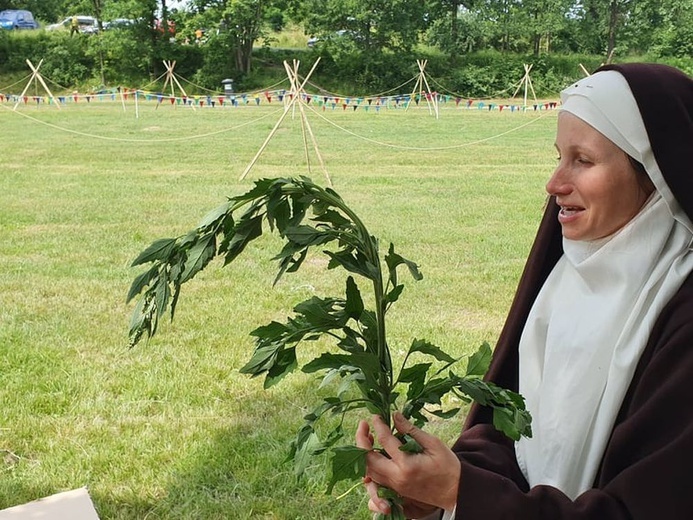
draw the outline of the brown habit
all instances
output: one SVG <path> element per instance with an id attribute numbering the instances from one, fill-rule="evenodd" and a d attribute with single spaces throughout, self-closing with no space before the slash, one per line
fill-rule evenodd
<path id="1" fill-rule="evenodd" d="M 517 464 L 513 443 L 493 428 L 489 411 L 477 406 L 472 408 L 463 433 L 453 447 L 462 463 L 457 510 L 458 520 L 558 520 L 693 519 L 693 278 L 691 274 L 661 313 L 654 326 L 618 415 L 593 488 L 572 501 L 560 491 L 548 486 L 537 486 L 530 490 Z M 693 80 L 670 67 L 642 64 L 605 66 L 604 69 L 618 70 L 627 80 L 640 109 L 655 156 L 669 187 L 686 214 L 693 220 Z M 531 251 L 507 320 L 498 342 L 488 378 L 502 386 L 518 390 L 518 342 L 530 309 L 543 283 L 562 254 L 561 231 L 557 218 L 558 206 L 550 200 Z"/>

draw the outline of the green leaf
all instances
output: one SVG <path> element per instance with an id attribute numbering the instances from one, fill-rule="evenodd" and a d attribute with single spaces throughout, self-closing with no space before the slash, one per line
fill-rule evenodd
<path id="1" fill-rule="evenodd" d="M 506 436 L 515 441 L 519 440 L 528 425 L 525 420 L 522 414 L 507 408 L 499 407 L 495 407 L 493 410 L 493 421 L 494 427 L 505 434 Z"/>
<path id="2" fill-rule="evenodd" d="M 186 282 L 192 278 L 200 271 L 205 268 L 214 257 L 216 252 L 216 241 L 214 235 L 210 235 L 201 239 L 188 251 L 183 274 L 182 272 L 180 283 Z"/>
<path id="3" fill-rule="evenodd" d="M 341 397 L 348 392 L 354 383 L 358 385 L 365 381 L 364 375 L 359 371 L 350 374 L 343 378 L 343 379 L 337 390 L 337 395 Z"/>
<path id="4" fill-rule="evenodd" d="M 285 195 L 280 191 L 273 191 L 269 197 L 266 205 L 267 211 L 266 217 L 269 225 L 272 230 L 276 227 L 282 237 L 285 229 L 287 228 L 289 220 L 291 216 L 291 209 L 290 204 Z"/>
<path id="5" fill-rule="evenodd" d="M 341 328 L 344 336 L 337 344 L 339 348 L 347 352 L 364 352 L 364 348 L 359 342 L 359 337 L 358 333 L 349 327 L 345 326 Z"/>
<path id="6" fill-rule="evenodd" d="M 456 389 L 468 396 L 473 400 L 483 406 L 487 406 L 492 403 L 495 395 L 491 387 L 484 381 L 475 377 L 471 378 L 462 377 L 455 379 L 454 384 Z"/>
<path id="7" fill-rule="evenodd" d="M 303 426 L 305 427 L 299 432 L 298 437 L 293 446 L 289 456 L 294 462 L 294 471 L 297 476 L 301 476 L 309 465 L 312 458 L 316 453 L 322 450 L 323 446 L 319 438 L 312 428 Z"/>
<path id="8" fill-rule="evenodd" d="M 332 224 L 335 229 L 350 229 L 353 225 L 351 221 L 336 211 L 328 209 L 312 219 L 312 220 L 316 222 Z"/>
<path id="9" fill-rule="evenodd" d="M 225 216 L 232 206 L 230 201 L 228 201 L 214 209 L 205 215 L 202 220 L 198 226 L 198 228 L 207 228 L 211 226 L 216 223 L 221 217 Z"/>
<path id="10" fill-rule="evenodd" d="M 269 370 L 274 364 L 278 354 L 281 349 L 281 345 L 269 344 L 258 347 L 251 358 L 240 370 L 241 373 L 257 376 Z"/>
<path id="11" fill-rule="evenodd" d="M 461 408 L 453 408 L 451 409 L 446 411 L 442 410 L 429 410 L 430 413 L 434 415 L 443 419 L 449 419 L 455 416 L 460 412 Z"/>
<path id="12" fill-rule="evenodd" d="M 368 262 L 364 256 L 357 253 L 355 255 L 348 251 L 339 251 L 335 253 L 328 251 L 324 252 L 331 258 L 327 268 L 331 269 L 338 266 L 341 266 L 350 272 L 361 275 L 371 280 L 376 279 L 375 269 Z"/>
<path id="13" fill-rule="evenodd" d="M 262 216 L 258 216 L 250 218 L 243 219 L 237 223 L 234 229 L 234 233 L 228 244 L 221 249 L 225 250 L 225 256 L 224 265 L 228 265 L 232 261 L 244 250 L 248 243 L 262 235 Z"/>
<path id="14" fill-rule="evenodd" d="M 453 381 L 449 378 L 438 378 L 427 381 L 423 389 L 419 398 L 423 403 L 440 404 L 443 397 L 453 389 L 454 385 Z"/>
<path id="15" fill-rule="evenodd" d="M 273 364 L 267 373 L 264 383 L 264 387 L 266 390 L 280 381 L 297 367 L 297 360 L 295 350 L 295 348 L 287 348 L 277 352 L 276 358 Z"/>
<path id="16" fill-rule="evenodd" d="M 409 383 L 407 395 L 408 399 L 412 399 L 420 395 L 424 388 L 425 384 L 425 379 L 429 369 L 433 365 L 430 363 L 421 363 L 423 364 L 418 364 L 411 367 L 404 368 L 400 373 L 398 380 L 398 382 L 405 383 Z"/>
<path id="17" fill-rule="evenodd" d="M 339 370 L 346 366 L 353 367 L 354 365 L 350 364 L 352 354 L 341 354 L 323 353 L 322 355 L 307 363 L 302 367 L 302 371 L 306 373 L 313 373 L 322 370 L 330 369 Z"/>
<path id="18" fill-rule="evenodd" d="M 153 267 L 137 276 L 133 282 L 129 291 L 126 299 L 126 303 L 130 302 L 134 297 L 138 295 L 141 291 L 151 283 L 156 280 L 158 275 L 159 269 L 159 265 L 154 265 Z"/>
<path id="19" fill-rule="evenodd" d="M 492 352 L 488 343 L 484 342 L 479 348 L 476 353 L 469 357 L 467 365 L 467 376 L 476 376 L 483 377 L 489 369 L 492 357 Z"/>
<path id="20" fill-rule="evenodd" d="M 302 246 L 312 246 L 324 244 L 329 242 L 335 238 L 334 236 L 318 230 L 308 225 L 295 226 L 287 227 L 284 232 L 287 239 Z"/>
<path id="21" fill-rule="evenodd" d="M 363 312 L 364 308 L 364 304 L 358 287 L 353 277 L 349 276 L 346 283 L 346 298 L 345 313 L 351 318 L 358 320 Z"/>
<path id="22" fill-rule="evenodd" d="M 279 178 L 263 178 L 255 181 L 253 188 L 244 194 L 233 197 L 230 200 L 235 202 L 250 201 L 262 198 L 270 191 L 291 182 L 289 179 Z"/>
<path id="23" fill-rule="evenodd" d="M 251 332 L 250 331 L 250 335 L 267 340 L 273 340 L 280 337 L 288 330 L 287 326 L 281 323 L 273 321 L 266 325 L 258 327 Z"/>
<path id="24" fill-rule="evenodd" d="M 397 280 L 397 267 L 402 264 L 406 265 L 409 270 L 412 277 L 418 281 L 424 278 L 420 272 L 417 264 L 395 253 L 394 248 L 394 244 L 390 243 L 389 249 L 387 254 L 385 257 L 386 264 L 388 265 L 390 276 L 390 280 L 393 286 L 393 287 L 398 285 Z"/>
<path id="25" fill-rule="evenodd" d="M 156 285 L 156 289 L 154 293 L 154 300 L 157 313 L 157 319 L 160 319 L 167 307 L 169 301 L 170 295 L 170 288 L 167 280 L 163 277 L 158 280 L 158 282 Z"/>
<path id="26" fill-rule="evenodd" d="M 278 257 L 272 259 L 281 259 L 278 272 L 273 282 L 273 286 L 277 284 L 285 272 L 294 272 L 298 270 L 304 261 L 307 255 L 308 249 L 307 247 L 300 246 L 289 241 Z M 293 249 L 294 251 L 290 253 L 289 249 Z M 298 257 L 294 254 L 298 252 Z"/>
<path id="27" fill-rule="evenodd" d="M 333 448 L 331 460 L 331 475 L 328 485 L 327 494 L 331 493 L 333 488 L 336 483 L 344 480 L 355 481 L 364 477 L 366 470 L 366 456 L 369 451 L 355 446 L 342 446 Z"/>
<path id="28" fill-rule="evenodd" d="M 397 301 L 402 292 L 404 288 L 404 284 L 401 284 L 396 286 L 385 295 L 385 301 L 389 303 L 393 303 Z"/>
<path id="29" fill-rule="evenodd" d="M 294 307 L 294 311 L 302 316 L 314 328 L 320 330 L 329 330 L 335 328 L 340 328 L 348 321 L 348 316 L 344 309 L 344 300 L 333 298 L 327 298 L 323 299 L 315 296 L 298 304 Z"/>
<path id="30" fill-rule="evenodd" d="M 531 416 L 525 408 L 524 399 L 519 394 L 500 387 L 491 382 L 481 380 L 477 377 L 458 377 L 451 373 L 450 377 L 454 382 L 456 390 L 464 393 L 483 406 L 490 406 L 493 410 L 493 416 L 494 426 L 513 440 L 518 440 L 520 436 L 531 436 Z"/>
<path id="31" fill-rule="evenodd" d="M 174 249 L 177 239 L 173 238 L 158 239 L 140 253 L 138 257 L 132 262 L 131 267 L 132 267 L 157 260 L 166 260 Z"/>
<path id="32" fill-rule="evenodd" d="M 455 363 L 457 360 L 444 352 L 438 347 L 425 340 L 415 339 L 412 343 L 409 350 L 409 354 L 417 352 L 432 356 L 439 361 L 450 363 Z"/>

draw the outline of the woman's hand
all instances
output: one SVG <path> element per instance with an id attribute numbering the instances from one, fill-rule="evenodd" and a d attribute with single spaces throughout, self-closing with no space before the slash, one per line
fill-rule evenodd
<path id="1" fill-rule="evenodd" d="M 413 454 L 399 450 L 401 443 L 391 432 L 389 428 L 379 416 L 373 416 L 373 427 L 379 443 L 391 458 L 374 451 L 367 454 L 367 473 L 364 482 L 370 497 L 369 507 L 376 512 L 389 513 L 389 504 L 386 499 L 378 497 L 378 485 L 382 485 L 396 492 L 405 499 L 405 513 L 409 516 L 419 516 L 430 513 L 436 508 L 453 509 L 456 504 L 461 465 L 455 454 L 440 440 L 414 426 L 398 412 L 393 415 L 395 427 L 399 433 L 408 435 L 415 439 L 423 449 L 423 453 Z M 356 435 L 356 444 L 363 449 L 373 450 L 373 439 L 367 422 L 360 421 Z"/>

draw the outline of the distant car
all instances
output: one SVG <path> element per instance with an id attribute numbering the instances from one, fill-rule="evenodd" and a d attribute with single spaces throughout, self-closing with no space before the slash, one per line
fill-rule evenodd
<path id="1" fill-rule="evenodd" d="M 331 35 L 324 38 L 326 40 L 331 40 L 337 38 L 341 38 L 345 37 L 354 40 L 360 40 L 361 38 L 358 34 L 352 31 L 346 30 L 339 30 Z M 317 37 L 310 37 L 307 42 L 308 47 L 312 48 L 317 44 L 323 40 L 323 38 Z"/>
<path id="2" fill-rule="evenodd" d="M 90 34 L 98 33 L 98 20 L 91 16 L 81 15 L 77 15 L 78 26 L 81 33 Z M 71 16 L 58 23 L 49 25 L 45 29 L 50 31 L 59 30 L 68 30 L 71 28 L 73 16 Z"/>
<path id="3" fill-rule="evenodd" d="M 39 25 L 35 20 L 32 13 L 26 10 L 4 10 L 0 12 L 0 29 L 6 29 L 10 30 L 15 29 L 38 29 Z"/>
<path id="4" fill-rule="evenodd" d="M 103 22 L 103 26 L 104 30 L 132 27 L 138 23 L 138 21 L 134 19 L 118 18 L 109 21 Z"/>

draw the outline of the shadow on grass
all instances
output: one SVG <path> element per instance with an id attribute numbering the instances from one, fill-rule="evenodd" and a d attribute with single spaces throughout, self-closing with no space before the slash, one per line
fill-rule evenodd
<path id="1" fill-rule="evenodd" d="M 143 518 L 150 519 L 238 519 L 297 520 L 304 519 L 357 520 L 370 518 L 363 493 L 359 489 L 340 499 L 336 497 L 350 486 L 340 486 L 331 496 L 326 494 L 328 467 L 326 457 L 317 457 L 306 475 L 299 479 L 295 476 L 292 463 L 286 461 L 289 446 L 302 422 L 305 411 L 293 402 L 319 404 L 311 382 L 298 386 L 294 384 L 266 391 L 259 389 L 244 398 L 233 398 L 228 404 L 228 417 L 219 417 L 219 427 L 212 426 L 198 435 L 190 450 L 178 458 L 168 483 L 161 483 L 165 490 L 162 497 L 148 501 L 137 498 L 120 500 L 113 496 L 92 495 L 102 520 Z"/>

